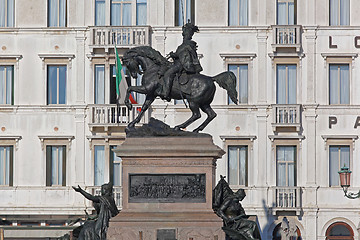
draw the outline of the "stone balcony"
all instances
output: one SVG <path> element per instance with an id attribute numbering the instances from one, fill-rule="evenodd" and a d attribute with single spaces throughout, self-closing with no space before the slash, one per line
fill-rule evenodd
<path id="1" fill-rule="evenodd" d="M 290 48 L 294 48 L 297 53 L 301 51 L 301 26 L 299 25 L 274 25 L 272 26 L 273 32 L 273 42 L 272 47 L 274 52 L 278 51 L 279 48 L 284 48 L 288 49 Z"/>
<path id="2" fill-rule="evenodd" d="M 129 48 L 133 47 L 146 45 L 150 45 L 150 26 L 109 26 L 105 27 L 90 27 L 90 50 L 92 53 L 96 49 L 104 49 L 107 54 L 110 48 L 114 48 L 115 44 L 119 48 Z"/>
<path id="3" fill-rule="evenodd" d="M 273 213 L 275 214 L 280 211 L 295 212 L 298 216 L 301 212 L 301 188 L 299 187 L 287 187 L 283 186 L 285 187 L 272 187 L 274 200 L 273 198 L 274 205 L 272 208 Z"/>
<path id="4" fill-rule="evenodd" d="M 287 131 L 285 132 L 300 132 L 301 130 L 301 105 L 299 104 L 277 104 L 273 105 L 273 120 L 272 124 L 273 130 L 275 132 Z"/>
<path id="5" fill-rule="evenodd" d="M 95 104 L 93 105 L 89 105 L 89 117 L 90 115 L 89 123 L 89 127 L 91 132 L 108 132 L 112 130 L 124 131 L 126 127 L 138 114 L 141 110 L 141 104 L 133 105 L 131 112 L 125 105 L 107 104 Z M 144 116 L 138 125 L 142 125 L 143 123 L 147 123 L 149 119 L 149 110 L 145 112 Z"/>

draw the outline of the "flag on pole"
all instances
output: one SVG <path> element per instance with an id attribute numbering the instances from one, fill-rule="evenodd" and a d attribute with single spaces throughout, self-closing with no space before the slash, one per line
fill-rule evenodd
<path id="1" fill-rule="evenodd" d="M 115 43 L 116 65 L 116 90 L 118 102 L 119 102 L 120 96 L 120 88 L 119 88 L 121 80 L 122 80 L 122 76 L 121 72 L 122 68 L 121 62 L 117 51 L 116 45 Z"/>
<path id="2" fill-rule="evenodd" d="M 117 51 L 116 44 L 115 45 L 115 55 L 116 75 L 116 87 L 117 101 L 119 105 L 121 101 L 122 102 L 123 102 L 126 95 L 126 91 L 128 87 L 126 80 L 124 81 L 122 81 L 122 70 L 123 68 Z M 132 95 L 131 93 L 129 96 L 129 99 L 132 104 L 137 104 L 137 102 Z"/>

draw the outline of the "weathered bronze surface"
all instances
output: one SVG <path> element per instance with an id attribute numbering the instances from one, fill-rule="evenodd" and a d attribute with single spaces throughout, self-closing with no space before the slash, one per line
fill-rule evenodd
<path id="1" fill-rule="evenodd" d="M 142 202 L 146 203 L 153 202 L 190 202 L 197 203 L 206 201 L 206 183 L 205 174 L 129 174 L 129 202 L 137 203 Z"/>
<path id="2" fill-rule="evenodd" d="M 157 96 L 167 100 L 174 99 L 186 99 L 192 112 L 192 116 L 188 120 L 181 124 L 176 126 L 175 130 L 183 129 L 201 117 L 200 109 L 208 116 L 203 123 L 193 131 L 197 132 L 201 131 L 217 116 L 210 105 L 214 97 L 216 88 L 214 82 L 218 82 L 219 86 L 227 90 L 229 96 L 234 103 L 237 103 L 236 78 L 232 72 L 227 71 L 219 74 L 213 77 L 206 76 L 199 73 L 202 69 L 198 60 L 196 50 L 196 43 L 192 39 L 193 34 L 199 29 L 190 22 L 183 27 L 183 42 L 178 48 L 175 53 L 171 52 L 169 55 L 174 60 L 171 62 L 160 54 L 159 52 L 148 46 L 142 46 L 129 49 L 124 55 L 122 61 L 130 73 L 133 78 L 137 78 L 139 74 L 143 76 L 141 86 L 132 86 L 128 87 L 125 103 L 129 109 L 133 108 L 128 98 L 131 92 L 141 93 L 146 95 L 146 99 L 139 114 L 133 121 L 128 124 L 129 129 L 134 128 L 144 114 L 148 109 Z"/>
<path id="3" fill-rule="evenodd" d="M 241 189 L 234 193 L 231 189 L 228 184 L 222 175 L 221 178 L 217 185 L 213 191 L 213 209 L 216 214 L 223 219 L 224 224 L 223 229 L 226 234 L 227 240 L 252 240 L 256 239 L 260 240 L 261 238 L 257 223 L 248 219 L 249 217 L 245 212 L 245 211 L 240 203 L 246 196 L 245 191 Z"/>
<path id="4" fill-rule="evenodd" d="M 116 216 L 119 212 L 115 203 L 113 195 L 113 187 L 111 183 L 101 185 L 101 196 L 94 196 L 90 194 L 83 190 L 80 186 L 76 187 L 72 187 L 75 191 L 80 193 L 86 198 L 92 201 L 95 209 L 97 213 L 95 217 L 89 217 L 87 221 L 80 227 L 74 231 L 74 239 L 83 240 L 106 240 L 106 234 L 109 223 L 110 218 Z"/>

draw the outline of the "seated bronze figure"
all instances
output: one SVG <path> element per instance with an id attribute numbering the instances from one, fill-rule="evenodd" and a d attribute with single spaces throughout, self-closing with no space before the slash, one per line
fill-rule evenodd
<path id="1" fill-rule="evenodd" d="M 240 189 L 234 193 L 230 188 L 227 182 L 225 181 L 222 175 L 219 182 L 213 191 L 213 209 L 217 215 L 223 219 L 224 224 L 223 229 L 226 234 L 226 240 L 248 240 L 261 239 L 260 233 L 256 222 L 248 219 L 250 217 L 244 213 L 245 211 L 240 203 L 244 199 L 246 195 L 244 190 Z"/>

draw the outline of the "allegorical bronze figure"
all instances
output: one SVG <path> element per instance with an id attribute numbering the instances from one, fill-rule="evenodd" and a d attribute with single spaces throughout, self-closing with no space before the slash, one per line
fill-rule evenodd
<path id="1" fill-rule="evenodd" d="M 174 130 L 179 130 L 185 128 L 201 117 L 200 109 L 207 114 L 206 120 L 198 127 L 193 132 L 198 132 L 204 129 L 217 115 L 210 106 L 213 100 L 216 88 L 214 82 L 215 81 L 223 88 L 227 90 L 229 96 L 234 103 L 237 103 L 236 78 L 232 72 L 227 71 L 219 74 L 213 77 L 206 76 L 199 73 L 202 69 L 197 58 L 196 47 L 196 42 L 191 40 L 194 32 L 199 31 L 197 27 L 188 22 L 183 28 L 183 34 L 184 38 L 183 42 L 178 48 L 175 53 L 170 53 L 170 56 L 175 60 L 171 63 L 157 51 L 148 46 L 142 46 L 129 49 L 124 55 L 122 61 L 130 73 L 133 78 L 137 78 L 139 73 L 143 76 L 141 86 L 130 86 L 127 90 L 127 94 L 125 98 L 125 104 L 129 109 L 133 108 L 128 98 L 131 92 L 135 92 L 145 94 L 146 98 L 139 114 L 133 121 L 128 124 L 128 129 L 132 130 L 150 106 L 157 96 L 170 100 L 167 98 L 176 99 L 186 99 L 192 112 L 192 116 L 188 120 L 181 124 L 176 126 Z"/>
<path id="2" fill-rule="evenodd" d="M 109 223 L 110 218 L 116 216 L 119 212 L 115 203 L 113 195 L 113 187 L 111 183 L 101 185 L 101 196 L 94 196 L 90 194 L 85 191 L 79 186 L 77 187 L 73 187 L 74 190 L 82 194 L 86 198 L 92 201 L 95 209 L 97 213 L 97 216 L 93 218 L 89 218 L 79 229 L 77 229 L 78 234 L 74 234 L 77 240 L 106 240 L 106 236 L 107 230 Z"/>
<path id="3" fill-rule="evenodd" d="M 231 189 L 226 181 L 222 175 L 219 182 L 213 191 L 213 209 L 216 214 L 223 219 L 224 224 L 223 229 L 226 234 L 226 240 L 248 240 L 261 239 L 260 233 L 256 222 L 249 220 L 249 216 L 245 214 L 245 210 L 243 208 L 240 203 L 246 196 L 245 191 L 241 189 L 234 193 Z"/>

